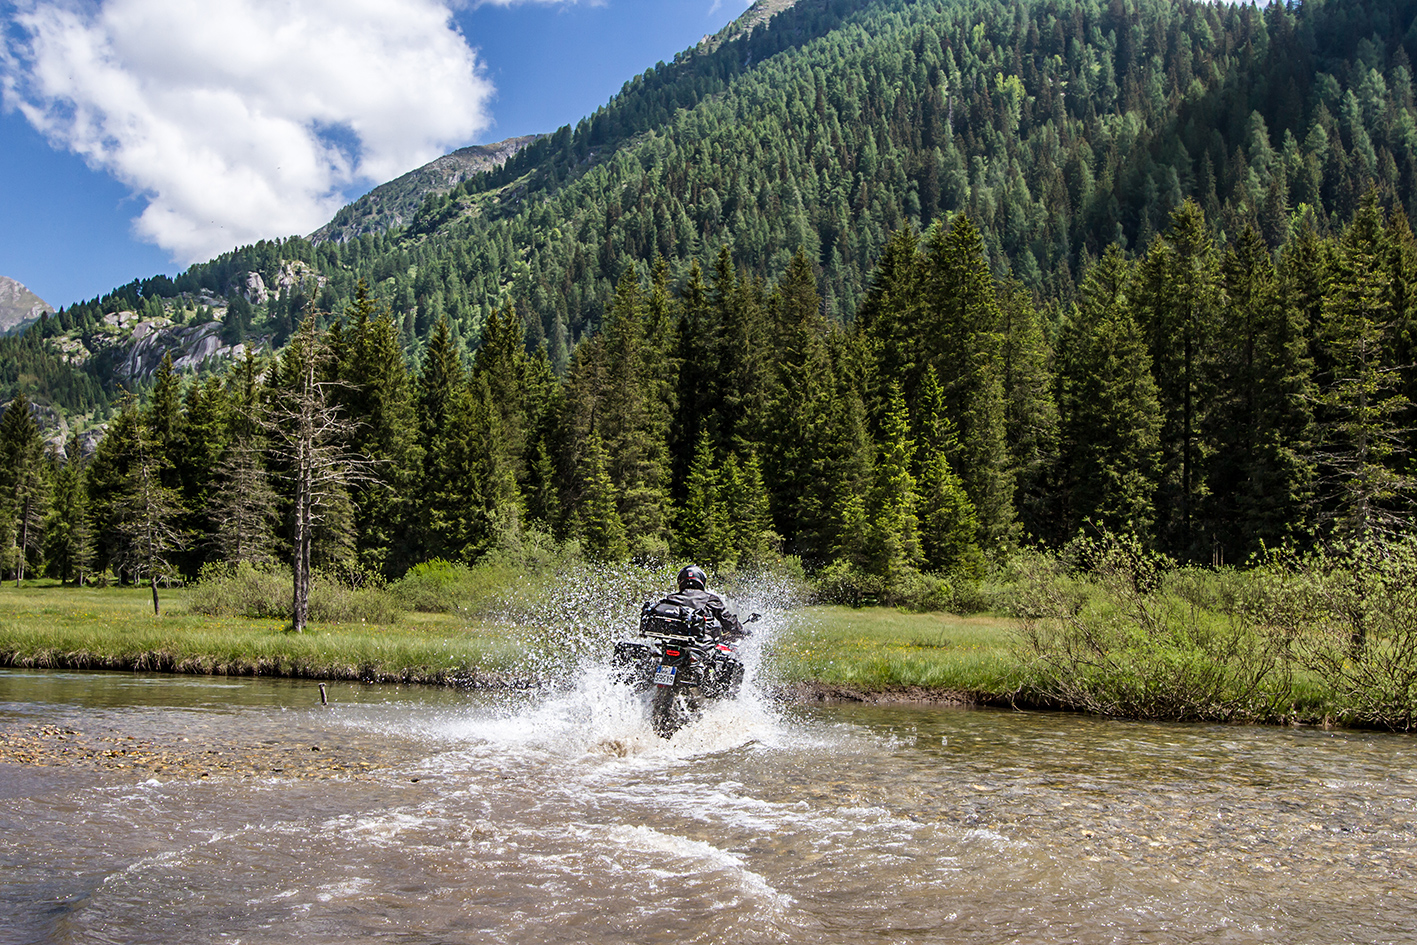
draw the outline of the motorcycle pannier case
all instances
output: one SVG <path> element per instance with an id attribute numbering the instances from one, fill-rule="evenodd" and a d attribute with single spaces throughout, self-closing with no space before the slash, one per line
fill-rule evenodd
<path id="1" fill-rule="evenodd" d="M 702 633 L 706 617 L 684 606 L 665 601 L 658 602 L 646 602 L 642 609 L 640 624 L 641 635 L 657 635 L 668 634 L 682 636 L 696 636 Z"/>

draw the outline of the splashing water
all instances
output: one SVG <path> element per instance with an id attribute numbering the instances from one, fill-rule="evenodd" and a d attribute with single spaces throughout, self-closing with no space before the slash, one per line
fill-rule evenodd
<path id="1" fill-rule="evenodd" d="M 504 699 L 485 714 L 448 721 L 435 732 L 441 737 L 536 751 L 563 758 L 585 755 L 680 757 L 735 748 L 755 742 L 774 743 L 784 735 L 782 714 L 766 693 L 761 674 L 763 648 L 785 624 L 787 606 L 795 601 L 792 583 L 769 577 L 743 581 L 727 604 L 744 619 L 752 612 L 762 615 L 738 649 L 746 674 L 738 698 L 707 701 L 699 717 L 666 742 L 650 728 L 650 694 L 614 681 L 610 659 L 617 639 L 638 639 L 638 620 L 643 601 L 660 597 L 674 584 L 674 569 L 601 566 L 581 569 L 572 580 L 561 581 L 547 600 L 519 618 L 529 642 L 528 673 L 543 683 L 541 694 Z"/>

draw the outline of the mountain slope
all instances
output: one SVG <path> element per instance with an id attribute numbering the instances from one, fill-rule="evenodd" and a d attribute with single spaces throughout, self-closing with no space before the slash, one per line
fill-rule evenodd
<path id="1" fill-rule="evenodd" d="M 308 237 L 313 242 L 333 241 L 345 242 L 366 234 L 377 234 L 402 225 L 413 216 L 429 195 L 441 196 L 474 174 L 500 166 L 538 136 L 530 135 L 511 138 L 494 144 L 466 147 L 439 158 L 390 182 L 381 185 L 339 211 L 332 220 Z"/>
<path id="2" fill-rule="evenodd" d="M 37 320 L 45 313 L 52 313 L 54 309 L 22 284 L 11 278 L 0 276 L 0 335 L 9 334 L 22 329 L 29 324 Z"/>
<path id="3" fill-rule="evenodd" d="M 235 342 L 249 334 L 279 342 L 305 308 L 342 312 L 362 278 L 400 316 L 406 343 L 416 351 L 439 317 L 448 317 L 456 340 L 474 346 L 491 311 L 516 303 L 532 344 L 545 340 L 560 365 L 576 341 L 599 327 L 618 278 L 631 266 L 645 277 L 656 255 L 667 259 L 674 282 L 727 245 L 736 264 L 772 282 L 799 248 L 815 261 L 828 310 L 841 320 L 853 317 L 891 232 L 967 213 L 979 226 L 993 266 L 1039 293 L 1069 298 L 1079 269 L 1116 242 L 1134 253 L 1148 244 L 1183 198 L 1194 197 L 1221 239 L 1252 225 L 1278 247 L 1300 213 L 1329 233 L 1350 219 L 1370 187 L 1389 205 L 1417 211 L 1417 124 L 1410 57 L 1417 52 L 1417 0 L 1370 0 L 1269 8 L 1148 0 L 799 0 L 754 29 L 739 27 L 627 82 L 620 93 L 584 121 L 528 143 L 502 164 L 435 193 L 408 182 L 337 218 L 313 240 L 293 239 L 246 246 L 172 279 L 147 279 L 62 314 L 68 327 L 180 293 L 247 299 L 253 306 L 226 335 Z M 252 274 L 281 291 L 249 295 Z M 411 217 L 404 217 L 412 193 L 428 193 Z M 283 277 L 298 266 L 309 278 Z"/>

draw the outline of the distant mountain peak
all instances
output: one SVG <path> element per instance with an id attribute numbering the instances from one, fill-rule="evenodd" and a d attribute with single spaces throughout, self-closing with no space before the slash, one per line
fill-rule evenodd
<path id="1" fill-rule="evenodd" d="M 705 35 L 698 45 L 698 49 L 703 52 L 711 52 L 726 42 L 751 33 L 760 26 L 764 25 L 775 15 L 794 6 L 799 0 L 758 0 L 740 16 L 732 21 L 715 34 Z"/>
<path id="2" fill-rule="evenodd" d="M 19 331 L 45 314 L 54 312 L 53 307 L 41 299 L 25 286 L 12 278 L 0 276 L 0 335 L 6 335 Z"/>
<path id="3" fill-rule="evenodd" d="M 441 196 L 471 176 L 500 166 L 539 136 L 527 135 L 507 139 L 493 144 L 469 146 L 452 152 L 400 177 L 379 186 L 340 210 L 333 219 L 310 236 L 312 242 L 345 242 L 369 233 L 377 234 L 402 225 L 409 221 L 430 194 Z"/>

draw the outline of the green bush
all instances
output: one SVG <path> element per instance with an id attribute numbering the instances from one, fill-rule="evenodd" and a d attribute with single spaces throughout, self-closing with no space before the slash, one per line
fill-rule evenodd
<path id="1" fill-rule="evenodd" d="M 1041 696 L 1066 707 L 1118 717 L 1188 721 L 1274 721 L 1292 712 L 1290 666 L 1277 639 L 1232 605 L 1235 582 L 1225 576 L 1177 569 L 1169 560 L 1146 550 L 1134 537 L 1103 533 L 1099 538 L 1079 540 L 1060 560 L 1042 554 L 1020 561 L 1014 609 L 1022 624 L 1020 653 Z"/>
<path id="2" fill-rule="evenodd" d="M 907 571 L 892 579 L 866 571 L 848 561 L 838 560 L 817 571 L 811 581 L 810 602 L 818 604 L 835 604 L 858 608 L 873 606 L 895 607 L 917 612 L 949 612 L 963 614 L 991 612 L 999 609 L 1000 589 L 975 576 L 963 574 L 941 574 Z"/>
<path id="3" fill-rule="evenodd" d="M 191 587 L 186 604 L 191 611 L 208 616 L 239 616 L 253 618 L 289 619 L 292 611 L 293 581 L 289 570 L 274 566 L 255 566 L 248 562 L 242 562 L 234 566 L 223 563 L 209 563 L 203 566 L 198 579 Z"/>
<path id="4" fill-rule="evenodd" d="M 1289 658 L 1317 679 L 1329 708 L 1342 722 L 1405 731 L 1417 729 L 1417 537 L 1348 542 L 1300 556 L 1288 551 L 1271 554 L 1255 571 L 1243 605 L 1249 617 L 1282 640 Z"/>
<path id="5" fill-rule="evenodd" d="M 514 562 L 507 555 L 493 553 L 471 567 L 438 559 L 417 565 L 390 586 L 389 590 L 403 606 L 420 612 L 474 614 L 519 612 L 526 609 L 548 583 L 549 577 Z"/>
<path id="6" fill-rule="evenodd" d="M 242 562 L 234 566 L 227 564 L 209 564 L 203 567 L 198 580 L 188 593 L 187 606 L 194 612 L 210 616 L 237 616 L 258 619 L 290 620 L 293 600 L 293 580 L 290 570 L 280 566 L 258 566 Z M 343 623 L 359 622 L 392 623 L 397 621 L 403 609 L 395 598 L 377 582 L 365 579 L 362 586 L 355 587 L 322 570 L 312 573 L 308 618 L 314 622 Z"/>

